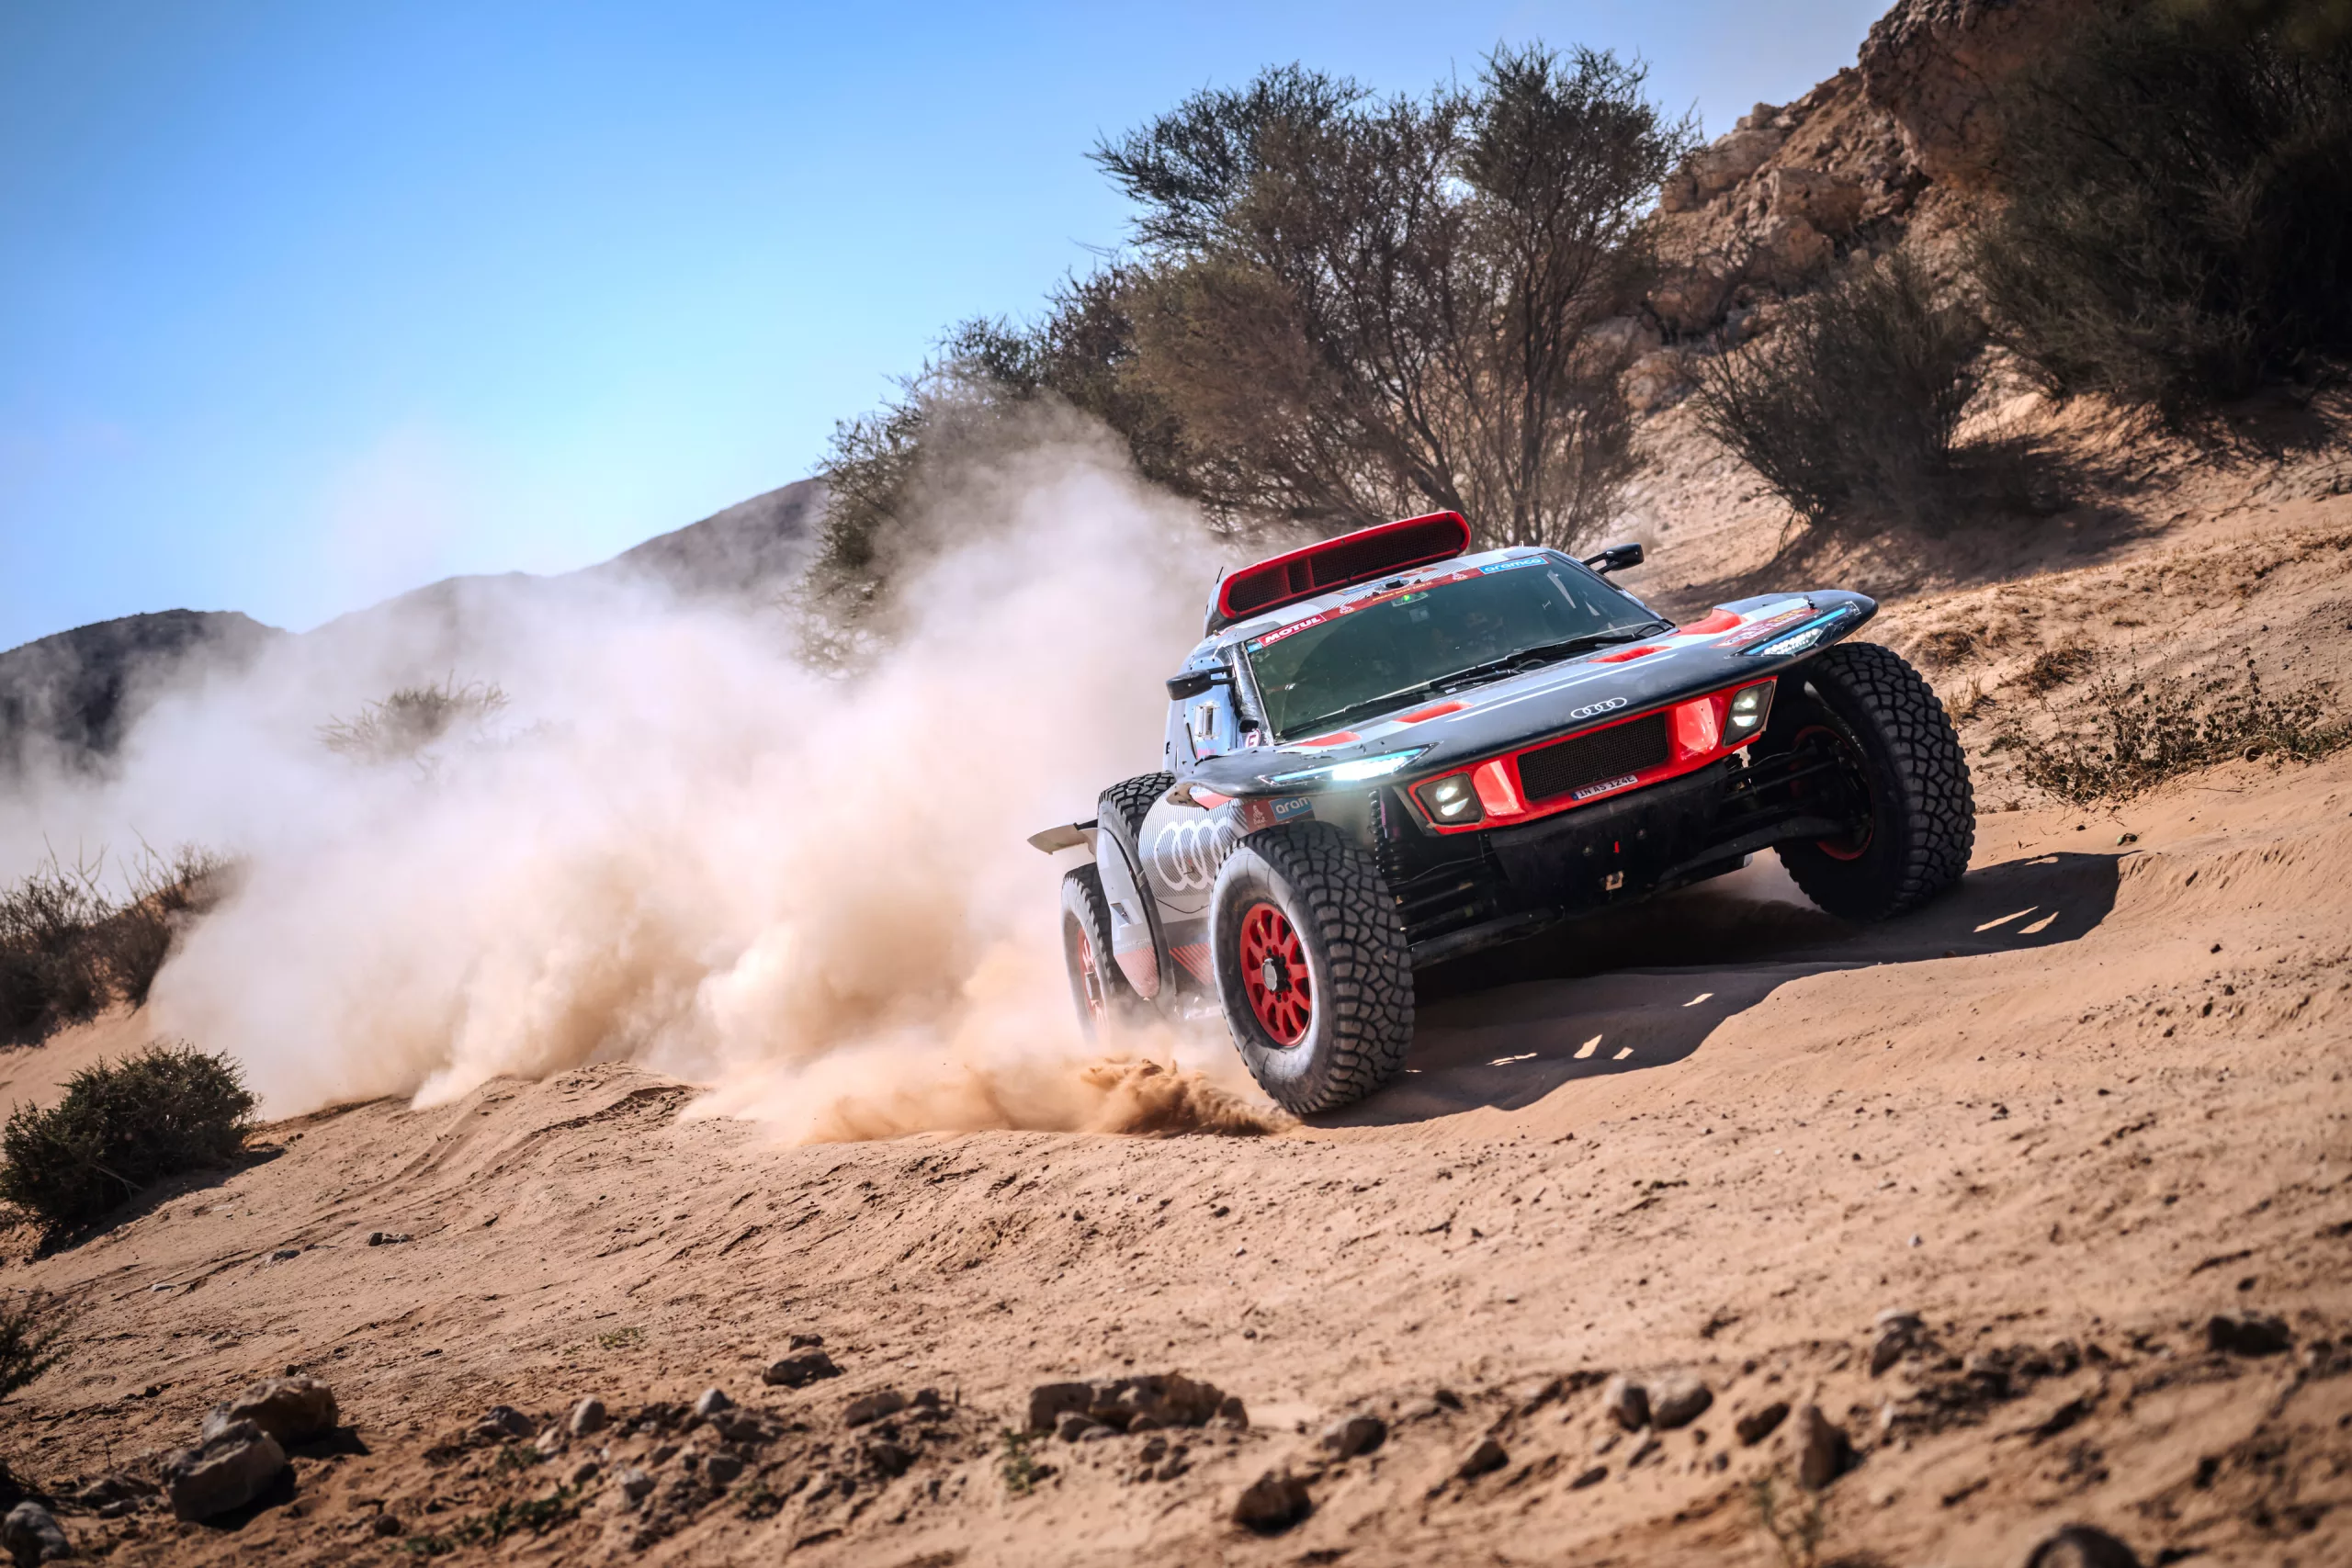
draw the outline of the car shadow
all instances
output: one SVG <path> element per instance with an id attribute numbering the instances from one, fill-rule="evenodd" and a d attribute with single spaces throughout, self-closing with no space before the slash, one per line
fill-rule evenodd
<path id="1" fill-rule="evenodd" d="M 1391 1125 L 1481 1108 L 1521 1109 L 1577 1080 L 1658 1068 L 1693 1056 L 1722 1023 L 1794 979 L 1837 970 L 2031 950 L 2077 940 L 2101 924 L 2114 907 L 2122 854 L 2060 853 L 2007 862 L 1973 872 L 1929 907 L 1877 926 L 1855 928 L 1806 905 L 1774 858 L 1765 856 L 1743 872 L 1600 917 L 1568 923 L 1509 947 L 1437 966 L 1418 977 L 1418 1028 L 1404 1074 L 1387 1089 L 1350 1108 L 1309 1120 L 1319 1126 Z"/>

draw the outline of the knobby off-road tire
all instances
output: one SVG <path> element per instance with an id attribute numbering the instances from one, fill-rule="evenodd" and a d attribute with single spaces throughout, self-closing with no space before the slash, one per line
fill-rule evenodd
<path id="1" fill-rule="evenodd" d="M 1062 886 L 1062 928 L 1065 960 L 1082 1036 L 1091 1043 L 1101 1039 L 1106 1028 L 1138 1022 L 1150 1010 L 1112 958 L 1109 904 L 1096 866 L 1087 864 L 1066 873 Z"/>
<path id="2" fill-rule="evenodd" d="M 1860 762 L 1871 818 L 1860 840 L 1791 842 L 1777 846 L 1777 853 L 1802 891 L 1826 913 L 1858 922 L 1877 921 L 1913 909 L 1956 884 L 1968 865 L 1973 840 L 1974 814 L 1971 776 L 1958 736 L 1931 688 L 1905 660 L 1883 646 L 1855 643 L 1834 646 L 1781 679 L 1783 702 L 1776 702 L 1770 727 L 1785 745 L 1795 745 L 1811 729 L 1814 744 L 1844 744 Z"/>
<path id="3" fill-rule="evenodd" d="M 1252 1076 L 1279 1105 L 1299 1116 L 1331 1110 L 1363 1099 L 1390 1081 L 1402 1068 L 1414 1030 L 1414 986 L 1409 952 L 1393 898 L 1373 861 L 1331 825 L 1309 822 L 1268 829 L 1247 839 L 1220 869 L 1210 907 L 1214 974 L 1228 1029 Z M 1270 1015 L 1292 1038 L 1279 1038 L 1270 1024 L 1267 998 L 1252 1003 L 1252 982 L 1266 993 L 1263 955 L 1279 953 L 1286 982 L 1303 978 L 1306 994 L 1283 1003 L 1276 987 Z M 1245 937 L 1260 962 L 1244 966 Z"/>
<path id="4" fill-rule="evenodd" d="M 1171 773 L 1160 773 L 1133 777 L 1105 789 L 1098 795 L 1095 846 L 1097 864 L 1116 856 L 1121 859 L 1143 908 L 1138 913 L 1151 936 L 1154 963 L 1159 977 L 1156 997 L 1148 999 L 1136 992 L 1114 961 L 1111 965 L 1138 1012 L 1131 1016 L 1139 1020 L 1142 1010 L 1174 1004 L 1176 987 L 1158 908 L 1154 904 L 1139 840 L 1140 828 L 1155 802 L 1174 785 Z M 1107 934 L 1108 907 L 1105 893 L 1104 930 Z M 1102 953 L 1108 953 L 1107 937 Z"/>

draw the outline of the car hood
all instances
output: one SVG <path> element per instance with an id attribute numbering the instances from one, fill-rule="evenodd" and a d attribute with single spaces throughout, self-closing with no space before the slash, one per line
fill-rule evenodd
<path id="1" fill-rule="evenodd" d="M 1314 780 L 1276 783 L 1283 775 L 1424 748 L 1412 762 L 1381 782 L 1407 782 L 1550 738 L 1611 722 L 1696 694 L 1780 672 L 1849 636 L 1876 614 L 1876 601 L 1857 592 L 1828 590 L 1760 596 L 1721 605 L 1699 621 L 1638 642 L 1612 647 L 1454 693 L 1426 695 L 1400 705 L 1396 712 L 1336 732 L 1242 750 L 1198 761 L 1184 776 L 1219 794 L 1237 796 L 1297 794 L 1332 786 Z"/>

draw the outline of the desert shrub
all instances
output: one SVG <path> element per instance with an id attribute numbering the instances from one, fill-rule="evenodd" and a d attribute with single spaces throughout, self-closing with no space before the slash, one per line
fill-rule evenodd
<path id="1" fill-rule="evenodd" d="M 2030 784 L 2075 805 L 2131 797 L 2170 778 L 2236 758 L 2312 761 L 2352 744 L 2352 723 L 2336 715 L 2323 691 L 2310 686 L 2279 696 L 2266 693 L 2249 654 L 2242 673 L 2194 682 L 2172 678 L 2125 681 L 2108 674 L 2094 682 L 2086 697 L 2089 722 L 2044 740 L 2011 727 L 1996 743 L 2017 753 L 2020 775 Z"/>
<path id="2" fill-rule="evenodd" d="M 459 683 L 451 676 L 427 684 L 398 689 L 384 700 L 368 702 L 355 718 L 332 717 L 320 732 L 322 742 L 331 750 L 367 763 L 408 760 L 460 725 L 481 725 L 505 707 L 508 699 L 497 684 L 483 682 Z"/>
<path id="3" fill-rule="evenodd" d="M 65 1303 L 49 1292 L 34 1290 L 0 1301 L 0 1400 L 32 1382 L 64 1359 L 71 1314 Z"/>
<path id="4" fill-rule="evenodd" d="M 43 1039 L 59 1029 L 87 1021 L 119 1000 L 141 1006 L 185 922 L 212 907 L 225 889 L 229 868 L 220 856 L 184 847 L 172 861 L 146 852 L 128 869 L 129 898 L 119 902 L 105 892 L 103 863 L 65 867 L 54 858 L 0 894 L 0 1043 L 24 1043 Z"/>
<path id="5" fill-rule="evenodd" d="M 2310 5 L 2157 6 L 2095 19 L 2041 68 L 2021 76 L 2005 95 L 2000 173 L 2007 199 L 1982 236 L 1975 265 L 1997 333 L 2056 393 L 2102 392 L 2182 420 L 2274 378 L 2305 376 L 2352 349 L 2352 30 L 2294 26 Z"/>
<path id="6" fill-rule="evenodd" d="M 1976 390 L 1984 329 L 1976 310 L 1905 253 L 1860 263 L 1835 284 L 1792 302 L 1781 322 L 1749 344 L 1702 365 L 1694 404 L 1702 428 L 1747 464 L 1781 498 L 1816 527 L 1853 529 L 1892 514 L 1925 523 L 1941 517 L 1939 483 L 1952 468 L 1961 416 Z"/>
<path id="7" fill-rule="evenodd" d="M 62 1100 L 49 1111 L 19 1105 L 0 1132 L 0 1197 L 58 1230 L 88 1224 L 157 1179 L 185 1171 L 225 1166 L 241 1152 L 257 1103 L 234 1063 L 186 1046 L 156 1043 L 119 1061 L 85 1068 L 69 1079 Z"/>

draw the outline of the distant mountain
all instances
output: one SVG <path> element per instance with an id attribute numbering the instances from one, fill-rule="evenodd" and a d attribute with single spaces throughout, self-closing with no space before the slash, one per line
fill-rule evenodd
<path id="1" fill-rule="evenodd" d="M 526 598 L 566 592 L 567 585 L 638 581 L 660 584 L 683 598 L 756 603 L 775 596 L 797 575 L 813 545 L 826 495 L 821 482 L 810 479 L 763 493 L 578 571 L 548 578 L 517 572 L 447 579 L 331 621 L 308 634 L 289 634 L 235 612 L 165 611 L 123 617 L 61 632 L 0 653 L 0 782 L 19 775 L 41 754 L 85 766 L 112 754 L 144 710 L 164 692 L 212 673 L 234 673 L 251 666 L 264 649 L 289 635 L 333 639 L 364 635 L 374 625 L 401 624 L 413 638 L 429 644 L 435 621 L 447 648 L 462 649 L 469 632 Z"/>

